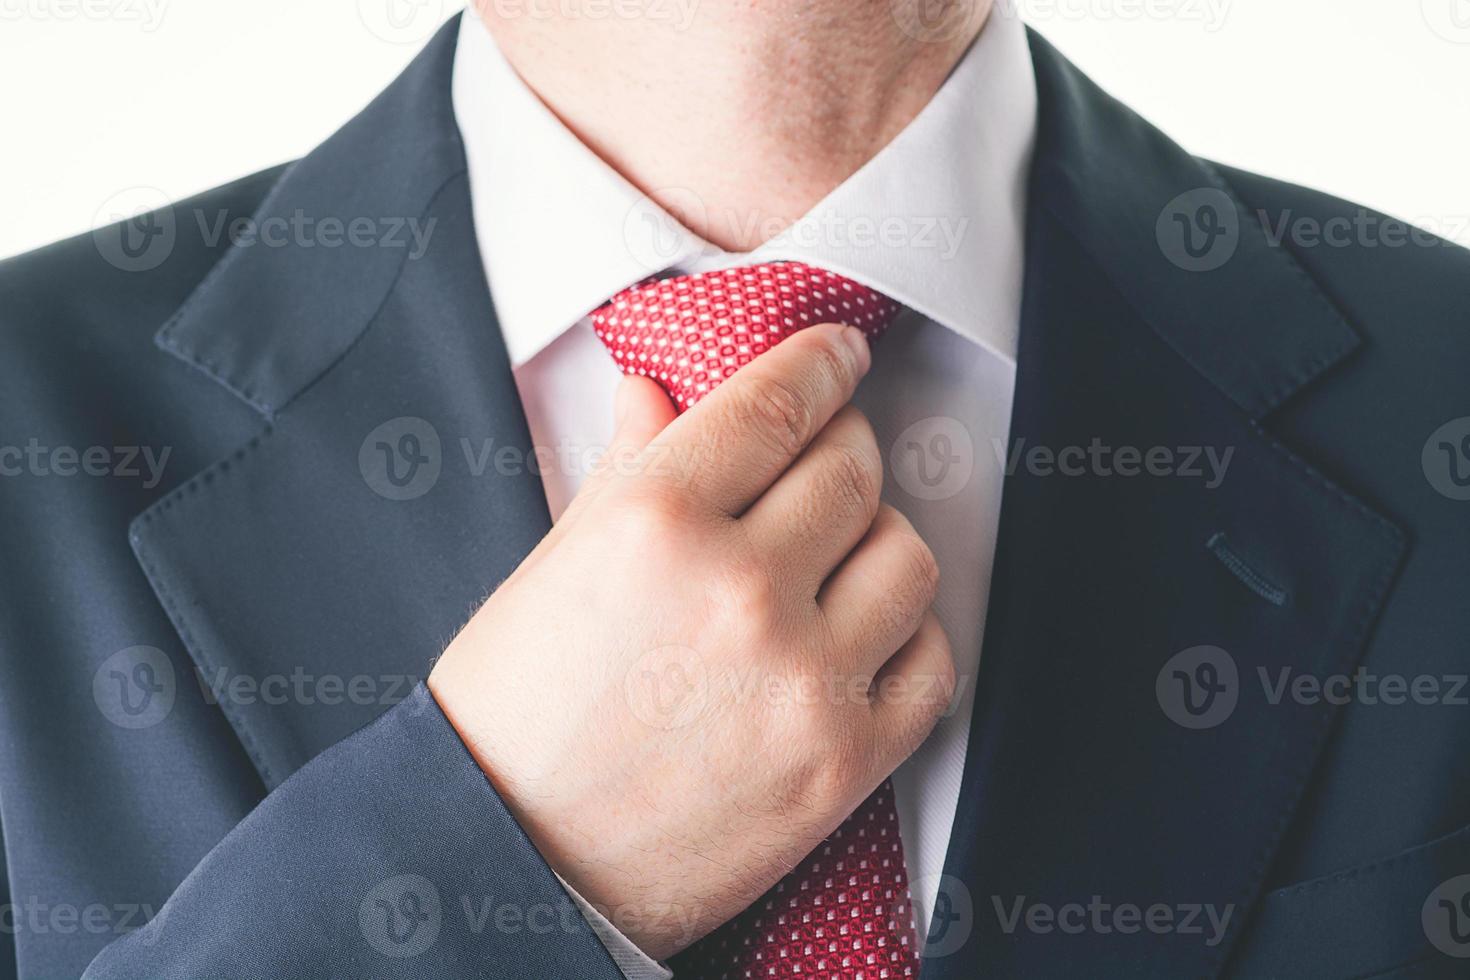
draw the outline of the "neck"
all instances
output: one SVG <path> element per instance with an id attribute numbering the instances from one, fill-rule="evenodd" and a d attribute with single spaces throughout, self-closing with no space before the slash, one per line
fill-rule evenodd
<path id="1" fill-rule="evenodd" d="M 758 11 L 754 0 L 631 0 L 638 16 L 627 16 L 628 4 L 545 3 L 538 0 L 476 0 L 481 15 L 510 63 L 545 103 L 579 138 L 637 187 L 703 238 L 728 251 L 749 251 L 795 222 L 886 145 L 926 105 L 985 22 L 993 0 L 945 0 L 936 13 L 934 0 L 763 0 Z"/>

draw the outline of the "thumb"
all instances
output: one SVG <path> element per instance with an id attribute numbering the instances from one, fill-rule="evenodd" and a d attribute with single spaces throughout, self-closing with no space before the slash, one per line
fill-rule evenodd
<path id="1" fill-rule="evenodd" d="M 609 446 L 557 525 L 559 528 L 570 527 L 611 476 L 636 471 L 641 455 L 648 445 L 678 413 L 671 401 L 656 383 L 642 376 L 628 375 L 622 378 L 616 391 L 614 404 L 615 430 Z"/>
<path id="2" fill-rule="evenodd" d="M 616 463 L 620 456 L 623 461 L 630 460 L 644 449 L 678 414 L 672 402 L 656 383 L 645 377 L 627 374 L 621 381 L 616 393 L 614 411 L 616 428 L 608 453 L 609 459 Z"/>
<path id="3" fill-rule="evenodd" d="M 641 455 L 648 445 L 678 414 L 675 406 L 656 383 L 644 377 L 627 374 L 622 378 L 616 391 L 614 405 L 615 431 L 607 450 L 555 525 L 549 538 L 558 538 L 574 526 L 602 489 L 607 486 L 610 476 L 636 470 Z"/>

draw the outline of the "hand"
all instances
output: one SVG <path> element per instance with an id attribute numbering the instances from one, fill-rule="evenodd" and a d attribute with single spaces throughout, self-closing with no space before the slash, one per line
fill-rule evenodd
<path id="1" fill-rule="evenodd" d="M 648 954 L 665 959 L 747 907 L 804 857 L 924 740 L 954 694 L 954 668 L 948 643 L 931 610 L 938 578 L 934 556 L 903 516 L 879 502 L 883 461 L 866 418 L 847 403 L 870 362 L 866 341 L 856 329 L 827 325 L 804 330 L 749 364 L 682 417 L 651 380 L 626 378 L 618 394 L 618 432 L 604 462 L 547 537 L 482 606 L 439 661 L 427 682 L 441 707 L 550 866 Z"/>

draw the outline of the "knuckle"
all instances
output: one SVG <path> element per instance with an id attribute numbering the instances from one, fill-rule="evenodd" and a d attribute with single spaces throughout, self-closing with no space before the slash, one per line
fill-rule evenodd
<path id="1" fill-rule="evenodd" d="M 869 616 L 875 632 L 879 635 L 890 638 L 900 637 L 911 631 L 918 605 L 897 592 L 890 591 L 882 596 L 873 603 Z"/>
<path id="2" fill-rule="evenodd" d="M 935 695 L 934 699 L 936 714 L 941 714 L 958 693 L 958 675 L 955 661 L 947 641 L 942 641 L 941 655 L 937 659 L 936 667 L 933 677 L 935 685 Z"/>
<path id="3" fill-rule="evenodd" d="M 896 524 L 891 517 L 882 532 L 887 538 L 884 544 L 885 565 L 874 572 L 873 588 L 876 594 L 869 613 L 876 627 L 886 634 L 907 633 L 918 625 L 921 613 L 931 605 L 937 592 L 938 570 L 932 552 L 912 528 L 899 517 Z"/>
<path id="4" fill-rule="evenodd" d="M 900 747 L 905 758 L 926 741 L 942 717 L 945 705 L 936 700 L 917 703 L 909 710 L 899 731 Z"/>
<path id="5" fill-rule="evenodd" d="M 835 732 L 831 742 L 831 753 L 834 764 L 844 782 L 850 785 L 854 779 L 860 779 L 871 763 L 869 747 L 858 724 L 848 715 L 839 715 L 839 720 L 834 724 Z"/>
<path id="6" fill-rule="evenodd" d="M 866 512 L 870 517 L 881 492 L 881 470 L 873 454 L 860 444 L 844 443 L 833 448 L 828 469 L 831 494 L 838 506 L 845 512 L 856 513 Z"/>
<path id="7" fill-rule="evenodd" d="M 901 555 L 898 567 L 899 581 L 898 591 L 902 597 L 925 606 L 932 602 L 936 595 L 940 576 L 939 566 L 932 550 L 927 544 L 912 528 L 907 527 L 898 534 L 898 547 Z"/>
<path id="8" fill-rule="evenodd" d="M 820 751 L 814 753 L 807 759 L 805 783 L 824 809 L 850 799 L 854 787 L 858 786 L 872 761 L 857 723 L 841 713 L 824 713 L 811 711 L 792 721 L 787 727 L 791 736 L 800 740 L 790 744 L 820 746 Z"/>
<path id="9" fill-rule="evenodd" d="M 614 514 L 623 534 L 636 541 L 649 542 L 665 542 L 681 539 L 692 525 L 693 519 L 692 506 L 686 495 L 655 484 L 649 484 L 629 494 Z"/>
<path id="10" fill-rule="evenodd" d="M 924 666 L 910 678 L 913 704 L 911 710 L 920 742 L 945 714 L 956 695 L 958 688 L 958 677 L 955 662 L 946 637 L 936 620 L 931 619 L 921 632 L 917 641 L 929 647 Z"/>
<path id="11" fill-rule="evenodd" d="M 874 460 L 880 474 L 882 470 L 882 454 L 879 448 L 876 432 L 867 416 L 859 409 L 849 404 L 843 409 L 844 419 L 852 427 L 854 440 L 863 446 L 865 452 Z"/>
<path id="12" fill-rule="evenodd" d="M 814 339 L 810 346 L 812 350 L 817 373 L 821 384 L 835 388 L 844 388 L 853 372 L 852 358 L 841 349 L 834 332 L 833 336 L 812 334 L 813 339 L 821 336 L 819 340 Z"/>
<path id="13" fill-rule="evenodd" d="M 744 431 L 754 430 L 763 438 L 770 438 L 772 447 L 785 455 L 795 456 L 806 444 L 813 417 L 813 411 L 808 400 L 797 386 L 773 375 L 758 375 L 749 381 L 740 411 Z"/>
<path id="14" fill-rule="evenodd" d="M 716 588 L 716 596 L 729 621 L 738 624 L 746 633 L 757 633 L 767 630 L 780 619 L 780 593 L 769 571 L 758 561 L 746 560 L 732 563 L 727 570 Z"/>
<path id="15" fill-rule="evenodd" d="M 955 696 L 957 688 L 957 677 L 954 661 L 942 632 L 936 628 L 925 628 L 915 641 L 927 647 L 923 666 L 904 678 L 904 683 L 897 694 L 905 703 L 908 711 L 917 717 L 916 724 L 932 724 L 942 716 Z"/>
<path id="16" fill-rule="evenodd" d="M 946 712 L 957 693 L 957 673 L 953 659 L 946 649 L 945 654 L 937 660 L 934 672 L 926 679 L 931 682 L 930 696 L 925 699 L 925 706 L 932 721 L 937 722 Z"/>

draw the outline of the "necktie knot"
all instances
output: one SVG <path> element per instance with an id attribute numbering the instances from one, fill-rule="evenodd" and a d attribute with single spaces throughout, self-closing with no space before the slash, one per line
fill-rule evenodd
<path id="1" fill-rule="evenodd" d="M 624 373 L 645 375 L 660 384 L 683 412 L 738 369 L 801 329 L 833 321 L 853 326 L 875 339 L 892 321 L 902 307 L 879 292 L 840 275 L 798 262 L 780 261 L 644 282 L 622 291 L 592 314 L 593 327 Z"/>

